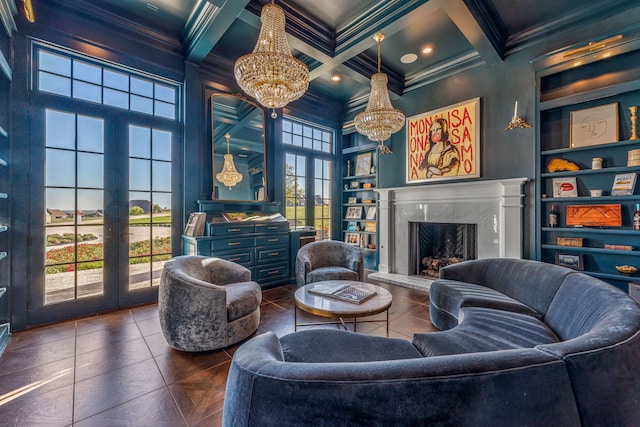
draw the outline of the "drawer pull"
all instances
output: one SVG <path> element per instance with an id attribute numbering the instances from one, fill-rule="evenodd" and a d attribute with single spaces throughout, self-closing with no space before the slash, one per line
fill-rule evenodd
<path id="1" fill-rule="evenodd" d="M 281 239 L 278 238 L 274 238 L 276 239 L 268 239 L 268 242 L 277 242 Z"/>
<path id="2" fill-rule="evenodd" d="M 274 270 L 276 271 L 270 271 L 266 274 L 271 275 L 279 274 L 279 270 Z"/>
<path id="3" fill-rule="evenodd" d="M 278 252 L 272 252 L 268 254 L 269 257 L 278 256 L 281 254 Z"/>
<path id="4" fill-rule="evenodd" d="M 271 230 L 277 230 L 280 228 L 276 226 L 269 226 L 268 229 Z"/>
<path id="5" fill-rule="evenodd" d="M 241 244 L 243 242 L 228 242 L 228 246 L 236 246 Z"/>
<path id="6" fill-rule="evenodd" d="M 228 231 L 226 232 L 238 232 L 242 230 L 239 228 L 230 228 L 226 230 Z"/>
<path id="7" fill-rule="evenodd" d="M 237 258 L 233 258 L 227 259 L 230 261 L 235 262 L 241 260 L 241 258 L 239 257 L 235 257 Z"/>

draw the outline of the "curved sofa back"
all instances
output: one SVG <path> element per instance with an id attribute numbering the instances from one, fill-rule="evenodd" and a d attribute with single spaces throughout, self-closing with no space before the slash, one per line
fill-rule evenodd
<path id="1" fill-rule="evenodd" d="M 573 385 L 575 397 L 584 425 L 636 425 L 640 414 L 640 371 L 637 367 L 637 359 L 640 354 L 640 306 L 622 291 L 600 280 L 581 273 L 574 272 L 567 277 L 555 296 L 544 319 L 545 323 L 552 328 L 561 339 L 559 343 L 540 345 L 535 348 L 564 360 Z"/>
<path id="2" fill-rule="evenodd" d="M 450 265 L 440 270 L 440 278 L 473 283 L 489 287 L 521 302 L 536 310 L 540 314 L 545 315 L 557 291 L 567 275 L 574 273 L 571 269 L 554 265 L 531 260 L 504 258 L 483 259 L 472 260 Z"/>
<path id="3" fill-rule="evenodd" d="M 224 400 L 223 427 L 248 426 L 275 427 L 313 425 L 344 426 L 471 425 L 476 426 L 510 426 L 516 418 L 520 425 L 552 425 L 579 426 L 579 417 L 564 364 L 554 356 L 532 349 L 524 349 L 412 359 L 349 363 L 319 363 L 287 362 L 276 334 L 269 332 L 253 338 L 244 344 L 235 352 L 228 377 Z"/>

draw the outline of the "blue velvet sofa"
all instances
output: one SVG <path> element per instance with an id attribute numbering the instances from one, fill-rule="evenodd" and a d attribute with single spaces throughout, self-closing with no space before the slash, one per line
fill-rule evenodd
<path id="1" fill-rule="evenodd" d="M 235 352 L 228 377 L 223 416 L 224 426 L 441 426 L 533 426 L 550 425 L 573 426 L 631 426 L 640 424 L 640 306 L 620 290 L 587 275 L 554 265 L 525 260 L 505 259 L 484 259 L 460 263 L 444 268 L 430 290 L 431 320 L 443 331 L 415 335 L 412 341 L 358 334 L 335 330 L 305 330 L 279 338 L 271 332 L 252 338 Z"/>

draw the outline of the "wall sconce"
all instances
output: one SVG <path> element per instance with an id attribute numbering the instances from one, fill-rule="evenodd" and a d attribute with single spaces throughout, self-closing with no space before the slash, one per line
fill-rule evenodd
<path id="1" fill-rule="evenodd" d="M 508 125 L 507 128 L 504 129 L 505 131 L 518 128 L 531 128 L 531 124 L 530 126 L 525 120 L 518 116 L 517 112 L 518 106 L 518 102 L 516 99 L 515 103 L 514 112 L 512 119 Z"/>
<path id="2" fill-rule="evenodd" d="M 22 0 L 23 6 L 23 10 L 26 18 L 28 22 L 33 23 L 35 22 L 35 16 L 33 7 L 32 2 L 31 0 Z"/>

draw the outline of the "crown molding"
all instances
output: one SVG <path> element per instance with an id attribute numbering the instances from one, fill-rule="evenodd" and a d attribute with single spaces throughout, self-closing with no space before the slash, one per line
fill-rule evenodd
<path id="1" fill-rule="evenodd" d="M 463 0 L 464 4 L 469 10 L 488 39 L 500 56 L 504 57 L 505 48 L 508 38 L 508 32 L 497 11 L 493 4 L 489 2 L 481 0 Z"/>
<path id="2" fill-rule="evenodd" d="M 554 35 L 575 31 L 595 23 L 600 22 L 605 18 L 628 10 L 633 6 L 637 6 L 637 0 L 619 0 L 615 6 L 599 4 L 595 4 L 589 7 L 583 7 L 577 8 L 573 13 L 565 15 L 541 25 L 529 29 L 509 36 L 505 46 L 505 55 L 509 55 L 525 49 L 539 42 L 553 34 Z"/>
<path id="3" fill-rule="evenodd" d="M 47 4 L 51 7 L 58 10 L 63 9 L 65 14 L 79 16 L 88 21 L 101 21 L 111 27 L 118 28 L 122 34 L 130 34 L 130 38 L 140 41 L 145 44 L 151 45 L 156 49 L 160 49 L 173 54 L 179 53 L 182 57 L 182 47 L 179 40 L 164 33 L 152 29 L 125 18 L 117 14 L 98 7 L 85 0 L 57 0 L 54 2 L 50 0 L 46 0 L 39 4 L 40 6 Z"/>
<path id="4" fill-rule="evenodd" d="M 414 10 L 426 3 L 420 0 L 378 0 L 375 4 L 358 16 L 354 18 L 351 22 L 336 32 L 336 52 L 341 52 L 366 39 L 372 37 L 374 33 L 409 15 Z"/>
<path id="5" fill-rule="evenodd" d="M 312 17 L 308 13 L 286 1 L 278 1 L 278 5 L 284 10 L 286 22 L 286 32 L 296 38 L 311 46 L 324 54 L 332 56 L 335 50 L 335 38 L 334 31 L 329 27 L 319 20 Z M 255 15 L 260 16 L 262 7 L 266 4 L 271 2 L 267 0 L 251 0 L 245 9 Z"/>

